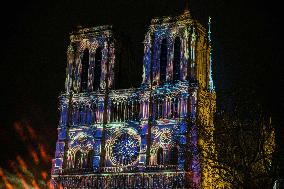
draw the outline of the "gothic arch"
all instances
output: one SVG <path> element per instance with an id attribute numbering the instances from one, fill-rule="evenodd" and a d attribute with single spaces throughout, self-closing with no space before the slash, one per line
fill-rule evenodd
<path id="1" fill-rule="evenodd" d="M 157 151 L 157 165 L 162 165 L 163 163 L 163 157 L 164 159 L 163 154 L 163 148 L 161 147 L 159 147 Z"/>
<path id="2" fill-rule="evenodd" d="M 101 66 L 102 60 L 102 48 L 100 47 L 98 47 L 95 52 L 95 60 L 94 71 L 93 86 L 93 90 L 98 90 L 100 87 L 100 81 L 102 69 L 102 64 Z"/>
<path id="3" fill-rule="evenodd" d="M 74 164 L 75 162 L 74 167 L 77 168 L 82 168 L 82 163 L 83 165 L 82 159 L 83 153 L 79 150 L 77 150 L 75 154 L 74 162 L 75 160 Z"/>
<path id="4" fill-rule="evenodd" d="M 68 152 L 68 165 L 66 165 L 70 168 L 74 168 L 78 169 L 85 168 L 91 169 L 93 166 L 93 155 L 94 153 L 92 149 L 87 149 L 87 151 L 82 151 L 79 146 L 77 146 L 69 151 Z"/>
<path id="5" fill-rule="evenodd" d="M 88 39 L 84 39 L 80 42 L 78 51 L 81 53 L 86 49 L 91 49 L 91 45 L 92 46 L 90 41 Z"/>
<path id="6" fill-rule="evenodd" d="M 81 73 L 81 92 L 86 92 L 88 89 L 88 78 L 89 62 L 89 49 L 86 48 L 83 52 L 83 55 L 81 61 L 82 68 Z"/>
<path id="7" fill-rule="evenodd" d="M 81 103 L 79 106 L 79 124 L 82 125 L 86 125 L 86 108 L 85 104 Z"/>
<path id="8" fill-rule="evenodd" d="M 66 91 L 69 92 L 71 90 L 72 86 L 72 82 L 74 78 L 73 77 L 73 73 L 75 68 L 74 64 L 75 60 L 74 46 L 73 48 L 74 45 L 70 44 L 68 47 L 67 54 L 67 63 L 68 61 L 67 68 L 65 84 Z"/>
<path id="9" fill-rule="evenodd" d="M 173 82 L 180 80 L 180 75 L 181 59 L 181 41 L 180 37 L 177 36 L 174 41 L 174 51 L 173 68 Z"/>
<path id="10" fill-rule="evenodd" d="M 178 163 L 178 148 L 179 147 L 175 146 L 171 148 L 170 155 L 170 162 L 168 162 L 172 165 L 177 165 Z"/>
<path id="11" fill-rule="evenodd" d="M 168 52 L 167 47 L 167 39 L 165 38 L 161 41 L 160 56 L 160 83 L 162 83 L 162 84 L 166 82 L 167 74 L 167 58 L 168 60 L 167 56 Z"/>
<path id="12" fill-rule="evenodd" d="M 77 126 L 79 122 L 79 103 L 78 101 L 74 101 L 74 103 L 72 105 L 72 124 L 73 126 Z"/>
<path id="13" fill-rule="evenodd" d="M 93 150 L 90 150 L 87 154 L 87 168 L 92 168 L 93 166 L 93 154 L 94 154 Z"/>
<path id="14" fill-rule="evenodd" d="M 100 41 L 96 40 L 94 41 L 90 44 L 90 48 L 88 49 L 90 49 L 90 53 L 93 54 L 95 54 L 96 49 L 100 46 L 99 42 Z"/>

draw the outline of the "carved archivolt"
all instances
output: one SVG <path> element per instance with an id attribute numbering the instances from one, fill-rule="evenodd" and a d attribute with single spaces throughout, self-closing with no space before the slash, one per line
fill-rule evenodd
<path id="1" fill-rule="evenodd" d="M 93 143 L 93 136 L 89 135 L 84 132 L 79 131 L 79 132 L 76 133 L 76 132 L 70 134 L 70 140 L 69 149 L 67 152 L 67 168 L 86 168 L 91 166 L 92 157 Z"/>

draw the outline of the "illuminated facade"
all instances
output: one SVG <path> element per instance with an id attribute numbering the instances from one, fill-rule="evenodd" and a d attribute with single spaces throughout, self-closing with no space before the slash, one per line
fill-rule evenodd
<path id="1" fill-rule="evenodd" d="M 202 188 L 213 182 L 210 176 L 210 167 L 204 163 L 202 153 L 208 146 L 209 142 L 198 139 L 198 127 L 206 127 L 209 133 L 213 134 L 213 115 L 215 111 L 215 95 L 211 72 L 210 20 L 208 31 L 200 24 L 192 18 L 189 11 L 185 11 L 181 16 L 157 18 L 152 20 L 144 41 L 143 80 L 140 88 L 118 89 L 115 84 L 119 78 L 117 54 L 119 51 L 114 33 L 111 26 L 103 26 L 92 28 L 82 28 L 70 35 L 70 43 L 67 53 L 67 71 L 65 91 L 60 97 L 60 120 L 58 128 L 58 137 L 55 156 L 52 167 L 52 178 L 56 187 L 62 186 L 68 188 Z"/>

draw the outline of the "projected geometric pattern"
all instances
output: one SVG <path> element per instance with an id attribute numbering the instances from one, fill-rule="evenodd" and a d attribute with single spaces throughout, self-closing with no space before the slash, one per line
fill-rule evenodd
<path id="1" fill-rule="evenodd" d="M 139 153 L 140 145 L 138 140 L 129 134 L 127 133 L 122 133 L 122 134 L 113 139 L 114 140 L 112 149 L 111 154 L 111 158 L 114 163 L 114 164 L 124 166 L 130 165 L 132 163 L 136 161 L 139 155 Z"/>
<path id="2" fill-rule="evenodd" d="M 122 46 L 121 40 L 112 26 L 101 26 L 89 28 L 81 28 L 70 34 L 70 44 L 67 51 L 67 70 L 65 86 L 65 92 L 59 96 L 60 104 L 60 117 L 56 152 L 52 167 L 52 178 L 56 188 L 79 188 L 150 188 L 200 188 L 202 182 L 210 182 L 202 177 L 203 173 L 206 167 L 202 167 L 199 154 L 200 147 L 198 137 L 197 118 L 208 128 L 213 128 L 213 116 L 215 109 L 215 93 L 211 73 L 211 54 L 210 33 L 200 24 L 192 18 L 189 11 L 185 10 L 183 14 L 172 17 L 153 18 L 151 24 L 145 35 L 142 82 L 139 87 L 117 88 L 120 84 L 126 84 L 131 78 L 126 79 L 122 76 L 128 76 L 127 70 L 132 71 L 122 59 L 128 58 L 131 51 Z M 140 67 L 136 64 L 134 69 Z"/>

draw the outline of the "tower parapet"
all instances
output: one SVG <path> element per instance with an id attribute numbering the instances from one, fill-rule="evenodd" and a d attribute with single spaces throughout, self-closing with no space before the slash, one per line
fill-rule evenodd
<path id="1" fill-rule="evenodd" d="M 171 17 L 153 18 L 149 29 L 145 36 L 144 44 L 143 79 L 142 84 L 155 86 L 167 83 L 176 83 L 179 81 L 188 81 L 192 83 L 196 83 L 201 87 L 205 89 L 209 89 L 210 71 L 210 49 L 211 47 L 208 40 L 206 30 L 198 21 L 192 18 L 189 11 L 185 11 L 182 15 Z"/>

